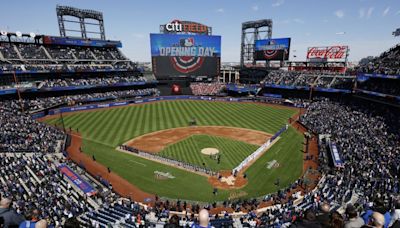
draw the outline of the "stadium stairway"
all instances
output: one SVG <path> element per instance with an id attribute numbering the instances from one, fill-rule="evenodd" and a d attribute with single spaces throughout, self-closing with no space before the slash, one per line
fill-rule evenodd
<path id="1" fill-rule="evenodd" d="M 6 62 L 5 61 L 5 59 L 1 51 L 0 52 L 0 61 Z"/>
<path id="2" fill-rule="evenodd" d="M 54 63 L 55 61 L 54 60 L 47 50 L 44 46 L 40 46 L 40 49 L 43 50 L 43 51 L 47 57 L 49 59 L 53 61 Z"/>
<path id="3" fill-rule="evenodd" d="M 19 60 L 23 60 L 23 58 L 20 52 L 19 53 L 19 49 L 13 44 L 13 48 L 14 50 L 17 54 L 19 58 Z"/>
<path id="4" fill-rule="evenodd" d="M 91 51 L 89 51 L 92 57 L 96 60 L 98 60 L 97 56 L 90 50 Z"/>

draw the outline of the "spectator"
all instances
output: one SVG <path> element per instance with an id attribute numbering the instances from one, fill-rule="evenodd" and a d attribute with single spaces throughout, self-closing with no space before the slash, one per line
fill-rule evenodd
<path id="1" fill-rule="evenodd" d="M 64 223 L 63 228 L 77 228 L 81 227 L 81 226 L 79 222 L 76 218 L 68 218 Z"/>
<path id="2" fill-rule="evenodd" d="M 330 208 L 329 204 L 325 203 L 323 203 L 320 207 L 321 213 L 317 216 L 317 220 L 321 225 L 326 227 L 329 226 L 331 219 Z"/>
<path id="3" fill-rule="evenodd" d="M 200 209 L 198 220 L 199 218 L 199 224 L 193 224 L 192 227 L 197 228 L 211 228 L 210 223 L 209 225 L 210 217 L 209 219 L 209 214 L 208 210 L 204 209 L 202 209 L 201 211 Z"/>
<path id="4" fill-rule="evenodd" d="M 3 226 L 4 228 L 19 227 L 17 226 L 25 220 L 23 216 L 18 214 L 12 209 L 10 208 L 11 206 L 12 201 L 11 200 L 7 198 L 3 198 L 0 202 L 0 217 L 2 217 L 4 221 Z"/>
<path id="5" fill-rule="evenodd" d="M 388 228 L 391 220 L 391 216 L 390 213 L 384 203 L 382 199 L 379 198 L 375 200 L 373 210 L 367 210 L 363 216 L 362 216 L 365 223 L 367 224 L 371 219 L 371 216 L 375 213 L 373 212 L 377 212 L 380 214 L 384 216 L 385 224 L 384 222 L 384 227 L 387 228 Z M 379 216 L 378 214 L 377 216 Z"/>
<path id="6" fill-rule="evenodd" d="M 383 228 L 385 224 L 385 219 L 384 215 L 380 214 L 382 213 L 377 212 L 373 212 L 373 214 L 372 214 L 370 222 L 367 224 L 371 225 L 376 228 Z"/>
<path id="7" fill-rule="evenodd" d="M 396 220 L 398 224 L 400 221 L 400 198 L 395 201 L 395 208 L 391 216 L 391 221 L 389 225 L 389 226 L 393 226 L 396 222 Z"/>
<path id="8" fill-rule="evenodd" d="M 357 212 L 353 206 L 351 205 L 346 207 L 346 214 L 348 218 L 348 221 L 345 222 L 344 228 L 359 228 L 363 226 L 365 224 L 363 219 L 360 217 L 359 217 Z"/>
<path id="9" fill-rule="evenodd" d="M 333 228 L 343 228 L 344 226 L 344 221 L 342 216 L 337 212 L 333 212 L 331 215 L 330 227 Z"/>
<path id="10" fill-rule="evenodd" d="M 19 225 L 19 228 L 35 228 L 36 223 L 40 220 L 39 217 L 40 217 L 40 213 L 38 209 L 34 208 L 35 209 L 32 209 L 28 215 L 26 215 L 27 220 L 23 222 Z"/>
<path id="11" fill-rule="evenodd" d="M 309 209 L 304 212 L 304 214 L 305 214 L 303 219 L 301 219 L 292 224 L 291 228 L 322 228 L 323 226 L 322 227 L 318 221 L 317 221 L 315 213 L 311 210 Z"/>
<path id="12" fill-rule="evenodd" d="M 48 224 L 46 220 L 42 219 L 43 220 L 38 221 L 35 226 L 35 228 L 47 228 L 48 226 L 47 227 Z"/>
<path id="13" fill-rule="evenodd" d="M 176 214 L 172 216 L 171 217 L 169 220 L 168 224 L 167 224 L 163 227 L 170 228 L 176 228 L 180 227 L 179 224 L 179 218 Z"/>

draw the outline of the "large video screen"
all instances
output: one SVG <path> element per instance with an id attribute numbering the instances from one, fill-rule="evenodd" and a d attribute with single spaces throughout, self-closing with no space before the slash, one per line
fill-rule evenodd
<path id="1" fill-rule="evenodd" d="M 167 78 L 171 76 L 218 76 L 220 69 L 221 45 L 221 36 L 174 34 L 150 34 L 151 48 L 152 62 L 153 72 L 157 79 L 163 78 Z"/>
<path id="2" fill-rule="evenodd" d="M 270 39 L 256 40 L 255 43 L 255 60 L 288 60 L 289 58 L 290 46 L 291 39 L 289 38 L 281 38 L 277 39 Z"/>

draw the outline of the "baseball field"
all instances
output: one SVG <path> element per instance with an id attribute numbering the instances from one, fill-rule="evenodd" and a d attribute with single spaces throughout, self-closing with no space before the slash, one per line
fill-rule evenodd
<path id="1" fill-rule="evenodd" d="M 290 117 L 296 114 L 297 110 L 280 106 L 263 105 L 252 103 L 237 103 L 198 101 L 181 100 L 158 102 L 115 108 L 65 114 L 63 120 L 66 128 L 78 129 L 83 139 L 83 152 L 91 156 L 95 155 L 96 161 L 104 165 L 143 191 L 168 198 L 207 202 L 221 201 L 240 197 L 245 198 L 259 197 L 276 191 L 293 183 L 302 174 L 303 156 L 302 150 L 303 136 L 291 127 L 281 135 L 279 140 L 245 171 L 247 178 L 247 183 L 244 187 L 237 189 L 219 189 L 217 195 L 213 194 L 213 187 L 207 177 L 126 153 L 121 152 L 116 149 L 119 145 L 129 143 L 136 143 L 154 153 L 200 166 L 204 166 L 214 171 L 229 170 L 235 167 L 245 158 L 257 149 L 267 138 L 275 133 L 285 125 Z M 202 154 L 201 150 L 208 147 L 218 149 L 220 162 L 214 156 Z M 59 116 L 45 120 L 50 124 L 60 124 L 61 120 Z M 155 172 L 167 173 L 171 178 L 156 178 Z M 196 127 L 189 127 L 189 122 L 194 119 L 198 122 Z M 280 183 L 279 187 L 274 184 L 279 177 Z"/>

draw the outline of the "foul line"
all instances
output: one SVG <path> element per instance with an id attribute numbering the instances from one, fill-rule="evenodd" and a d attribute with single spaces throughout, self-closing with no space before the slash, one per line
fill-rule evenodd
<path id="1" fill-rule="evenodd" d="M 136 161 L 134 160 L 130 160 L 128 161 L 136 163 L 145 167 L 147 167 L 147 165 Z"/>

